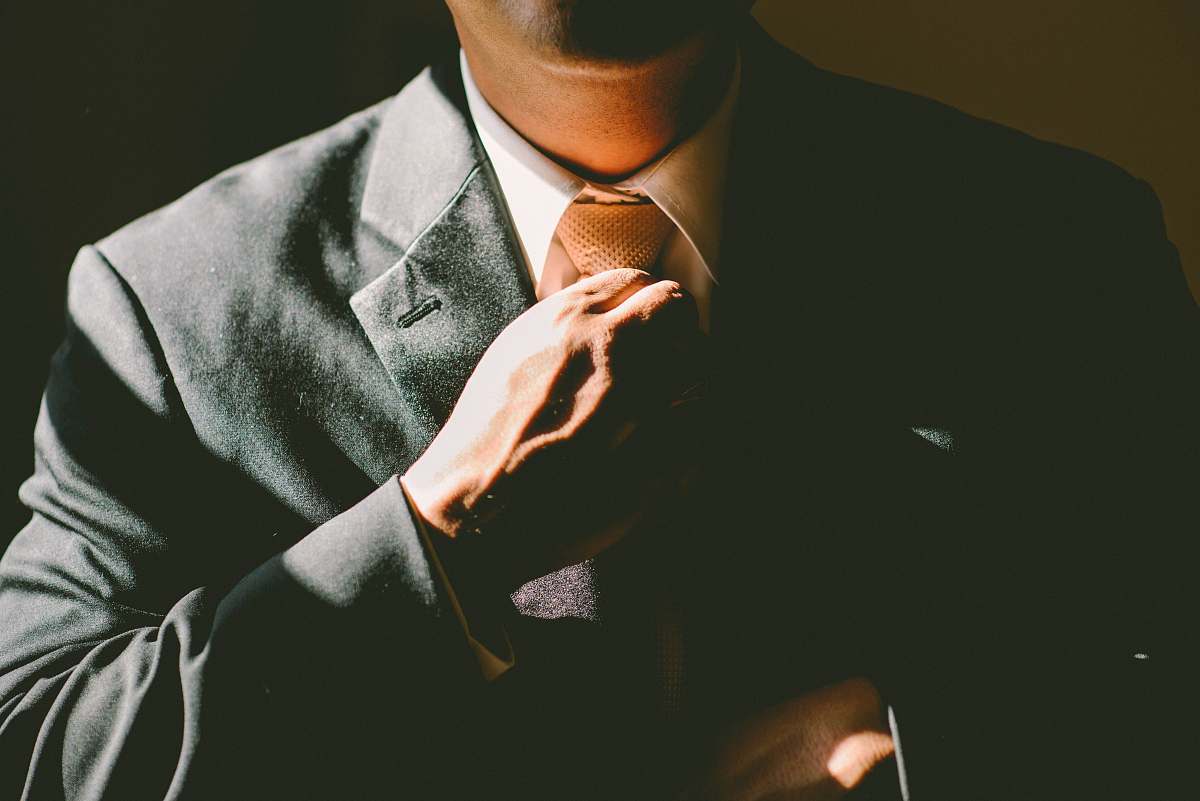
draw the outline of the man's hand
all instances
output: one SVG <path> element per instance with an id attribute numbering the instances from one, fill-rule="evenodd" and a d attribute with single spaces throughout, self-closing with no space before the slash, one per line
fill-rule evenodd
<path id="1" fill-rule="evenodd" d="M 855 786 L 875 766 L 893 753 L 893 742 L 885 722 L 882 704 L 873 684 L 863 679 L 852 679 L 814 691 L 771 708 L 740 725 L 719 743 L 715 759 L 710 763 L 711 771 L 687 797 L 708 801 L 833 801 Z"/>
<path id="2" fill-rule="evenodd" d="M 586 278 L 534 305 L 500 334 L 477 365 L 447 423 L 402 480 L 419 514 L 435 529 L 452 538 L 488 540 L 489 565 L 512 587 L 562 566 L 593 556 L 618 539 L 680 471 L 647 444 L 674 422 L 670 404 L 699 379 L 697 348 L 700 338 L 694 304 L 674 281 L 656 280 L 640 270 L 616 269 Z"/>

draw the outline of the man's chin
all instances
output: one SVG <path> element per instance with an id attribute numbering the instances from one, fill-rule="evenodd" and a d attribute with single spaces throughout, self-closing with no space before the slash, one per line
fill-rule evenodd
<path id="1" fill-rule="evenodd" d="M 578 0 L 563 2 L 551 0 L 504 0 L 510 11 L 512 21 L 522 28 L 524 35 L 532 37 L 540 49 L 558 60 L 568 62 L 618 65 L 643 63 L 670 52 L 685 42 L 717 27 L 717 20 L 729 14 L 732 3 L 727 0 Z"/>

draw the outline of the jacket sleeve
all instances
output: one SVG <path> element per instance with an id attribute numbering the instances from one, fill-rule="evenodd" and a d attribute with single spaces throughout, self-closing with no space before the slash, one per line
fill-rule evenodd
<path id="1" fill-rule="evenodd" d="M 20 492 L 33 517 L 0 561 L 0 797 L 22 799 L 363 797 L 385 778 L 417 785 L 443 730 L 482 680 L 444 599 L 401 486 L 396 478 L 273 556 L 270 532 L 254 530 L 259 517 L 237 486 L 199 445 L 140 305 L 121 278 L 95 249 L 84 248 L 70 272 L 66 339 L 53 360 L 35 434 L 35 471 Z"/>

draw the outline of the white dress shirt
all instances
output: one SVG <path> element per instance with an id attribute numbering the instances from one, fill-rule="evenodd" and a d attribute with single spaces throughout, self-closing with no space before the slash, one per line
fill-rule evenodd
<path id="1" fill-rule="evenodd" d="M 740 82 L 740 56 L 735 66 L 730 85 L 717 108 L 700 129 L 668 152 L 625 179 L 610 185 L 589 183 L 538 150 L 511 127 L 484 99 L 473 79 L 466 57 L 460 50 L 460 64 L 469 110 L 481 141 L 496 174 L 539 299 L 573 283 L 580 276 L 554 231 L 565 210 L 579 195 L 611 193 L 649 197 L 676 225 L 664 244 L 659 261 L 661 276 L 677 281 L 696 298 L 703 330 L 708 331 L 711 294 L 718 277 L 724 197 L 733 118 Z"/>

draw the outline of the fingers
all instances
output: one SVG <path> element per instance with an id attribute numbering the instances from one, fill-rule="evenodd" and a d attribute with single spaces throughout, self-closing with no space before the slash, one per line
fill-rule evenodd
<path id="1" fill-rule="evenodd" d="M 638 320 L 647 321 L 668 307 L 677 308 L 682 322 L 698 326 L 698 313 L 694 301 L 676 281 L 659 280 L 644 271 L 628 268 L 618 268 L 583 278 L 563 291 L 569 296 L 581 296 L 588 312 L 610 315 L 610 321 L 617 324 Z"/>
<path id="2" fill-rule="evenodd" d="M 644 285 L 634 291 L 606 314 L 617 325 L 633 322 L 646 322 L 659 317 L 669 310 L 671 318 L 678 318 L 678 324 L 692 328 L 698 327 L 698 314 L 694 300 L 682 288 L 677 282 L 669 280 L 658 280 Z"/>
<path id="3" fill-rule="evenodd" d="M 603 313 L 615 308 L 643 287 L 654 283 L 656 279 L 646 272 L 630 268 L 620 268 L 602 272 L 579 280 L 564 291 L 571 295 L 582 295 L 587 311 L 594 313 Z"/>
<path id="4" fill-rule="evenodd" d="M 609 351 L 612 356 L 611 368 L 623 391 L 639 402 L 657 405 L 675 400 L 686 387 L 699 383 L 705 370 L 698 316 L 694 300 L 675 281 L 661 280 L 644 285 L 603 316 Z"/>

